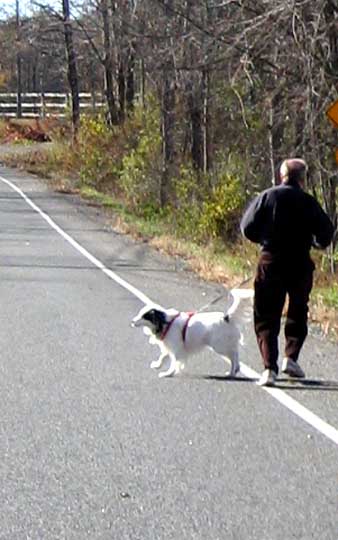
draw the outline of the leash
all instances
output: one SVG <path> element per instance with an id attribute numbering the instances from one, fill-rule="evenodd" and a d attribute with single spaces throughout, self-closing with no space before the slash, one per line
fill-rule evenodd
<path id="1" fill-rule="evenodd" d="M 222 292 L 222 293 L 212 300 L 197 310 L 196 309 L 196 313 L 202 312 L 211 306 L 215 304 L 224 297 L 224 292 Z M 246 278 L 236 286 L 232 288 L 237 289 L 238 289 L 250 281 L 251 281 L 252 277 L 251 275 L 250 277 Z"/>
<path id="2" fill-rule="evenodd" d="M 186 334 L 188 325 L 190 320 L 192 316 L 203 311 L 212 305 L 216 304 L 218 301 L 224 297 L 224 293 L 221 294 L 197 310 L 195 311 L 186 312 L 187 319 L 182 330 L 182 334 L 183 342 L 185 342 Z M 175 320 L 182 314 L 179 311 L 168 324 L 161 334 L 159 338 L 162 342 L 164 340 L 170 329 Z M 253 276 L 249 276 L 251 277 L 246 278 L 233 289 L 238 289 L 251 280 Z"/>

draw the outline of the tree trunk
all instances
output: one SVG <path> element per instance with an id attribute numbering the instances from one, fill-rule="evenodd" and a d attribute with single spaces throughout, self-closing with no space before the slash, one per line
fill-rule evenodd
<path id="1" fill-rule="evenodd" d="M 324 10 L 326 20 L 328 28 L 328 35 L 330 47 L 329 64 L 330 71 L 336 83 L 337 78 L 338 74 L 338 41 L 336 21 L 336 14 L 338 14 L 338 7 L 333 4 L 332 0 L 327 0 Z"/>
<path id="2" fill-rule="evenodd" d="M 194 168 L 200 172 L 206 173 L 209 166 L 209 74 L 207 66 L 208 64 L 208 48 L 204 33 L 202 33 L 200 47 L 196 45 L 195 40 L 191 40 L 186 48 L 184 55 L 185 62 L 192 67 L 192 71 L 189 74 L 186 83 L 187 107 L 188 105 L 187 118 L 187 123 L 190 127 L 191 147 L 191 157 Z M 198 9 L 192 0 L 187 0 L 185 5 L 187 21 L 193 20 L 195 18 L 200 17 L 202 26 L 207 27 L 211 19 L 210 10 L 206 1 L 203 10 Z M 201 62 L 202 57 L 204 64 L 204 68 L 193 68 Z M 192 31 L 187 22 L 185 32 Z"/>
<path id="3" fill-rule="evenodd" d="M 21 46 L 20 23 L 20 11 L 19 0 L 16 0 L 16 29 L 17 37 L 16 35 L 17 43 L 17 54 L 16 58 L 17 76 L 17 108 L 16 112 L 17 118 L 22 118 L 22 71 L 21 52 L 20 50 Z"/>
<path id="4" fill-rule="evenodd" d="M 203 108 L 200 93 L 199 85 L 194 86 L 190 81 L 188 84 L 188 107 L 191 130 L 191 157 L 194 168 L 199 171 L 204 171 L 204 140 L 203 117 Z"/>
<path id="5" fill-rule="evenodd" d="M 163 72 L 162 95 L 162 176 L 160 186 L 160 203 L 162 207 L 168 202 L 169 198 L 171 176 L 174 159 L 174 135 L 175 113 L 175 81 L 174 77 L 175 71 L 171 48 L 171 39 L 170 35 L 172 26 L 173 13 L 171 9 L 172 7 L 172 0 L 166 0 L 165 5 L 165 14 L 167 18 L 167 26 L 166 30 L 168 37 L 167 59 L 164 63 Z"/>
<path id="6" fill-rule="evenodd" d="M 210 137 L 209 132 L 210 128 L 209 107 L 209 74 L 206 68 L 203 72 L 203 80 L 202 84 L 203 96 L 203 172 L 206 174 L 209 169 L 210 165 Z"/>
<path id="7" fill-rule="evenodd" d="M 119 63 L 118 82 L 119 104 L 119 118 L 121 122 L 123 122 L 125 115 L 125 107 L 126 85 L 124 68 L 124 64 L 122 58 Z"/>
<path id="8" fill-rule="evenodd" d="M 281 149 L 283 145 L 284 125 L 284 121 L 282 117 L 283 111 L 281 104 L 282 100 L 282 95 L 280 90 L 271 97 L 269 105 L 269 145 L 270 153 L 271 175 L 271 182 L 273 186 L 279 183 L 279 168 L 283 159 L 291 156 L 282 156 Z"/>
<path id="9" fill-rule="evenodd" d="M 134 107 L 135 91 L 134 71 L 135 63 L 135 55 L 132 45 L 129 50 L 129 54 L 127 66 L 126 89 L 126 104 L 128 112 L 132 111 Z"/>
<path id="10" fill-rule="evenodd" d="M 72 116 L 73 136 L 75 141 L 76 139 L 80 118 L 80 111 L 79 88 L 76 60 L 76 56 L 73 39 L 72 24 L 71 25 L 70 15 L 69 0 L 62 0 L 64 32 L 68 66 L 68 80 L 71 92 L 72 108 Z"/>
<path id="11" fill-rule="evenodd" d="M 142 58 L 139 63 L 139 69 L 140 75 L 139 73 L 140 81 L 140 100 L 143 108 L 145 108 L 145 101 L 146 103 L 145 96 L 146 89 L 145 84 L 145 66 L 144 61 Z"/>
<path id="12" fill-rule="evenodd" d="M 171 172 L 175 154 L 174 145 L 174 132 L 175 110 L 175 93 L 174 82 L 171 78 L 173 73 L 165 68 L 162 92 L 162 174 L 160 190 L 160 201 L 162 208 L 168 201 L 169 197 Z"/>
<path id="13" fill-rule="evenodd" d="M 101 5 L 101 11 L 103 22 L 104 52 L 105 51 L 104 65 L 105 77 L 105 91 L 108 109 L 108 122 L 110 126 L 118 123 L 118 117 L 116 105 L 115 103 L 113 83 L 113 68 L 111 44 L 111 36 L 108 4 L 107 0 L 102 0 Z"/>

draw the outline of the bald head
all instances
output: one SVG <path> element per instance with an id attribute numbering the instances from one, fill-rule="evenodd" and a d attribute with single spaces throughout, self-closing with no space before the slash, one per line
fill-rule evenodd
<path id="1" fill-rule="evenodd" d="M 307 170 L 307 166 L 305 161 L 301 159 L 297 158 L 293 158 L 291 159 L 287 159 L 282 162 L 280 169 L 280 175 L 282 183 L 287 184 L 293 185 L 298 184 L 303 184 Z"/>

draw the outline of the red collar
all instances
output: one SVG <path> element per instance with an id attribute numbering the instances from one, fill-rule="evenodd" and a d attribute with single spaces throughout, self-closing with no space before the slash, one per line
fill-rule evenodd
<path id="1" fill-rule="evenodd" d="M 178 312 L 168 324 L 161 334 L 159 339 L 163 341 L 165 338 L 171 327 L 173 323 L 180 314 L 180 312 Z"/>
<path id="2" fill-rule="evenodd" d="M 182 313 L 178 312 L 168 324 L 166 328 L 163 331 L 159 339 L 163 341 L 168 333 L 171 327 L 171 326 L 176 319 Z M 183 342 L 185 342 L 187 329 L 188 324 L 191 318 L 195 313 L 196 312 L 188 312 L 185 314 L 189 316 L 188 317 L 185 322 L 184 326 L 182 330 L 182 334 Z"/>
<path id="3" fill-rule="evenodd" d="M 183 342 L 185 342 L 187 329 L 188 324 L 191 318 L 195 313 L 196 312 L 187 312 L 188 317 L 186 321 L 185 322 L 182 332 Z"/>

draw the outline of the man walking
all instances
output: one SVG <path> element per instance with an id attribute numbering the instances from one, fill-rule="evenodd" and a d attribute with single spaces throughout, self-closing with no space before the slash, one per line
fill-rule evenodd
<path id="1" fill-rule="evenodd" d="M 278 337 L 280 329 L 283 306 L 288 295 L 288 306 L 285 327 L 285 355 L 282 365 L 282 372 L 292 377 L 306 377 L 298 362 L 299 353 L 307 335 L 308 302 L 313 283 L 314 264 L 310 256 L 310 247 L 326 248 L 332 240 L 334 228 L 329 218 L 314 197 L 303 191 L 307 168 L 306 164 L 302 159 L 285 159 L 280 168 L 281 184 L 266 190 L 256 197 L 249 206 L 241 221 L 241 232 L 250 241 L 261 244 L 261 253 L 258 263 L 254 286 L 255 290 L 254 305 L 254 326 L 258 344 L 265 368 L 258 384 L 270 386 L 274 384 L 278 374 Z"/>

